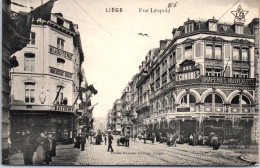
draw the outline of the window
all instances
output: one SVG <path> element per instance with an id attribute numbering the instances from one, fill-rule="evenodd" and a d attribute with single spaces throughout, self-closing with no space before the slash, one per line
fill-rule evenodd
<path id="1" fill-rule="evenodd" d="M 190 59 L 188 60 L 192 59 L 192 46 L 186 46 L 185 49 L 185 59 Z"/>
<path id="2" fill-rule="evenodd" d="M 56 103 L 61 105 L 62 103 L 63 105 L 63 91 L 64 87 L 62 86 L 57 86 L 57 95 L 56 93 L 57 98 Z"/>
<path id="3" fill-rule="evenodd" d="M 235 29 L 237 30 L 235 30 L 237 34 L 244 34 L 244 27 L 242 26 L 236 25 Z"/>
<path id="4" fill-rule="evenodd" d="M 189 107 L 189 104 L 192 103 L 196 103 L 196 98 L 191 94 L 188 94 L 184 95 L 181 99 L 181 105 L 179 106 L 185 107 Z"/>
<path id="5" fill-rule="evenodd" d="M 57 58 L 57 64 L 59 69 L 63 69 L 64 68 L 65 60 L 61 58 Z"/>
<path id="6" fill-rule="evenodd" d="M 212 31 L 217 31 L 217 23 L 209 22 L 209 30 Z"/>
<path id="7" fill-rule="evenodd" d="M 222 57 L 222 47 L 220 46 L 215 46 L 215 59 L 221 59 Z"/>
<path id="8" fill-rule="evenodd" d="M 242 51 L 242 61 L 248 61 L 249 60 L 248 57 L 248 49 L 243 48 Z"/>
<path id="9" fill-rule="evenodd" d="M 207 46 L 206 44 L 206 58 L 213 58 L 213 51 L 212 53 L 213 49 L 213 46 L 208 44 Z"/>
<path id="10" fill-rule="evenodd" d="M 181 49 L 181 48 L 177 48 L 177 60 L 181 60 L 181 54 L 182 56 Z"/>
<path id="11" fill-rule="evenodd" d="M 242 78 L 248 78 L 249 74 L 249 72 L 247 71 L 242 71 L 241 76 L 242 74 Z"/>
<path id="12" fill-rule="evenodd" d="M 65 21 L 59 18 L 57 18 L 57 24 L 61 25 L 62 27 L 64 23 L 64 22 Z"/>
<path id="13" fill-rule="evenodd" d="M 58 48 L 62 50 L 64 50 L 64 45 L 65 41 L 63 39 L 59 38 L 57 38 L 57 48 Z"/>
<path id="14" fill-rule="evenodd" d="M 233 77 L 238 78 L 239 78 L 240 71 L 234 70 L 233 73 Z"/>
<path id="15" fill-rule="evenodd" d="M 235 47 L 233 49 L 233 60 L 239 60 L 239 48 Z"/>
<path id="16" fill-rule="evenodd" d="M 25 103 L 34 103 L 35 101 L 35 95 L 34 97 L 35 93 L 35 84 L 33 83 L 26 83 L 25 86 Z"/>
<path id="17" fill-rule="evenodd" d="M 185 33 L 189 33 L 193 32 L 193 24 L 189 24 L 185 25 Z"/>
<path id="18" fill-rule="evenodd" d="M 25 53 L 24 56 L 24 69 L 25 71 L 34 72 L 35 70 L 35 54 L 31 53 Z"/>
<path id="19" fill-rule="evenodd" d="M 208 68 L 206 68 L 206 76 L 213 76 L 212 73 L 212 69 Z"/>
<path id="20" fill-rule="evenodd" d="M 162 75 L 162 85 L 165 85 L 167 82 L 167 73 L 166 73 Z"/>
<path id="21" fill-rule="evenodd" d="M 206 68 L 206 76 L 221 76 L 222 72 L 222 69 L 216 69 Z"/>
<path id="22" fill-rule="evenodd" d="M 231 46 L 227 45 L 225 47 L 225 58 L 230 58 L 230 47 Z"/>
<path id="23" fill-rule="evenodd" d="M 203 47 L 201 43 L 195 45 L 196 51 L 196 57 L 201 57 L 203 54 L 203 48 L 201 47 Z"/>
<path id="24" fill-rule="evenodd" d="M 29 44 L 31 45 L 35 45 L 35 39 L 36 35 L 35 32 L 31 32 L 30 35 L 30 40 Z"/>

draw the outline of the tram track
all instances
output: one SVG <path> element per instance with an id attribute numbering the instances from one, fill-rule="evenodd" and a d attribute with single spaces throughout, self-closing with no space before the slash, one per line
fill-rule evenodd
<path id="1" fill-rule="evenodd" d="M 152 153 L 157 153 L 159 148 L 159 151 L 163 151 L 164 154 L 169 156 L 172 157 L 177 158 L 182 160 L 186 160 L 186 162 L 192 163 L 196 163 L 193 165 L 208 165 L 206 166 L 212 165 L 216 166 L 225 165 L 235 166 L 236 165 L 231 163 L 237 163 L 239 160 L 241 164 L 248 165 L 247 163 L 240 160 L 229 157 L 225 158 L 221 157 L 217 157 L 217 158 L 213 156 L 200 154 L 185 150 L 173 147 L 167 148 L 168 146 L 165 148 L 164 146 L 156 145 L 156 149 L 154 149 L 154 146 L 150 144 L 146 144 L 146 147 L 138 145 L 140 147 L 147 151 L 147 149 L 154 151 L 157 151 Z M 141 149 L 136 149 L 136 148 L 134 149 L 139 150 Z M 190 164 L 188 165 L 192 165 L 194 164 Z M 230 161 L 233 160 L 233 162 Z"/>

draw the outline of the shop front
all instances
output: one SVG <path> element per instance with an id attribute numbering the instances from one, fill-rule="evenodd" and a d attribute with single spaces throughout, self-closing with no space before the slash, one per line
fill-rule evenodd
<path id="1" fill-rule="evenodd" d="M 21 141 L 21 137 L 23 133 L 26 133 L 26 131 L 30 131 L 32 135 L 35 140 L 39 137 L 42 132 L 47 135 L 51 134 L 56 137 L 57 141 L 57 142 L 61 142 L 63 144 L 68 144 L 73 143 L 73 139 L 74 137 L 73 132 L 75 127 L 74 124 L 74 119 L 76 116 L 72 113 L 65 113 L 50 111 L 11 111 L 10 117 L 11 127 L 11 135 L 10 135 L 13 148 L 14 151 L 18 151 L 21 147 L 20 145 Z"/>

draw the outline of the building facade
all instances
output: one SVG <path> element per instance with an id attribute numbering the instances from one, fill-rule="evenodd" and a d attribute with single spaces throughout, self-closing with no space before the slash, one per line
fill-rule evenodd
<path id="1" fill-rule="evenodd" d="M 122 121 L 121 125 L 122 129 L 122 135 L 127 135 L 127 134 L 131 135 L 132 134 L 131 130 L 132 132 L 132 128 L 131 111 L 131 103 L 130 105 L 131 97 L 131 90 L 129 85 L 127 85 L 123 91 L 121 98 L 122 102 Z"/>
<path id="2" fill-rule="evenodd" d="M 188 19 L 183 25 L 178 28 L 173 29 L 172 33 L 173 37 L 171 40 L 160 40 L 160 47 L 149 51 L 139 68 L 137 79 L 136 87 L 138 91 L 138 104 L 136 108 L 137 115 L 137 126 L 139 132 L 146 132 L 149 137 L 153 133 L 165 136 L 169 133 L 175 133 L 183 135 L 186 141 L 191 134 L 206 136 L 213 130 L 222 140 L 226 140 L 229 135 L 239 135 L 241 139 L 245 136 L 250 136 L 252 141 L 257 143 L 259 130 L 258 125 L 258 64 L 259 60 L 258 55 L 258 46 L 256 41 L 258 38 L 258 19 L 254 19 L 249 25 L 239 22 L 230 25 L 220 22 L 213 18 L 206 21 L 197 21 Z"/>
<path id="3" fill-rule="evenodd" d="M 11 70 L 11 118 L 11 141 L 19 147 L 19 139 L 22 132 L 28 130 L 32 132 L 35 137 L 39 136 L 41 132 L 55 135 L 58 142 L 67 143 L 72 143 L 76 132 L 78 132 L 79 124 L 78 119 L 79 115 L 76 112 L 78 108 L 76 104 L 82 80 L 81 67 L 84 57 L 81 45 L 80 36 L 77 25 L 66 19 L 59 13 L 51 15 L 50 20 L 34 20 L 31 31 L 30 42 L 24 49 L 14 54 L 18 57 L 19 66 Z"/>
<path id="4" fill-rule="evenodd" d="M 118 99 L 114 102 L 113 107 L 111 110 L 109 110 L 107 118 L 107 130 L 108 130 L 116 134 L 122 134 L 122 115 L 123 101 L 120 99 Z"/>

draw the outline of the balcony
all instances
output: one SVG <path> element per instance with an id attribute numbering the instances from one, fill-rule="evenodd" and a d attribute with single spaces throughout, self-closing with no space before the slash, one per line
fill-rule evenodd
<path id="1" fill-rule="evenodd" d="M 175 81 L 172 81 L 168 83 L 157 90 L 150 95 L 150 99 L 152 99 L 163 93 L 168 90 L 174 87 L 175 83 Z"/>
<path id="2" fill-rule="evenodd" d="M 219 67 L 223 67 L 224 66 L 223 61 L 222 59 L 217 59 L 209 58 L 205 58 L 205 66 L 208 67 L 209 66 L 210 67 L 214 67 L 218 66 Z"/>
<path id="3" fill-rule="evenodd" d="M 137 111 L 139 111 L 145 108 L 149 107 L 149 102 L 148 101 L 142 104 L 138 107 L 137 106 Z"/>
<path id="4" fill-rule="evenodd" d="M 49 53 L 55 55 L 62 57 L 69 60 L 73 60 L 72 59 L 73 54 L 70 53 L 60 49 L 53 46 L 49 45 Z"/>
<path id="5" fill-rule="evenodd" d="M 236 69 L 249 69 L 250 67 L 250 62 L 249 61 L 245 61 L 233 60 L 233 64 L 232 62 L 233 66 L 233 68 Z"/>
<path id="6" fill-rule="evenodd" d="M 241 78 L 227 77 L 209 76 L 200 76 L 200 78 L 185 80 L 180 81 L 176 81 L 176 85 L 193 84 L 208 84 L 212 83 L 217 84 L 223 84 L 240 85 L 244 85 L 255 86 L 256 82 L 256 78 Z"/>

